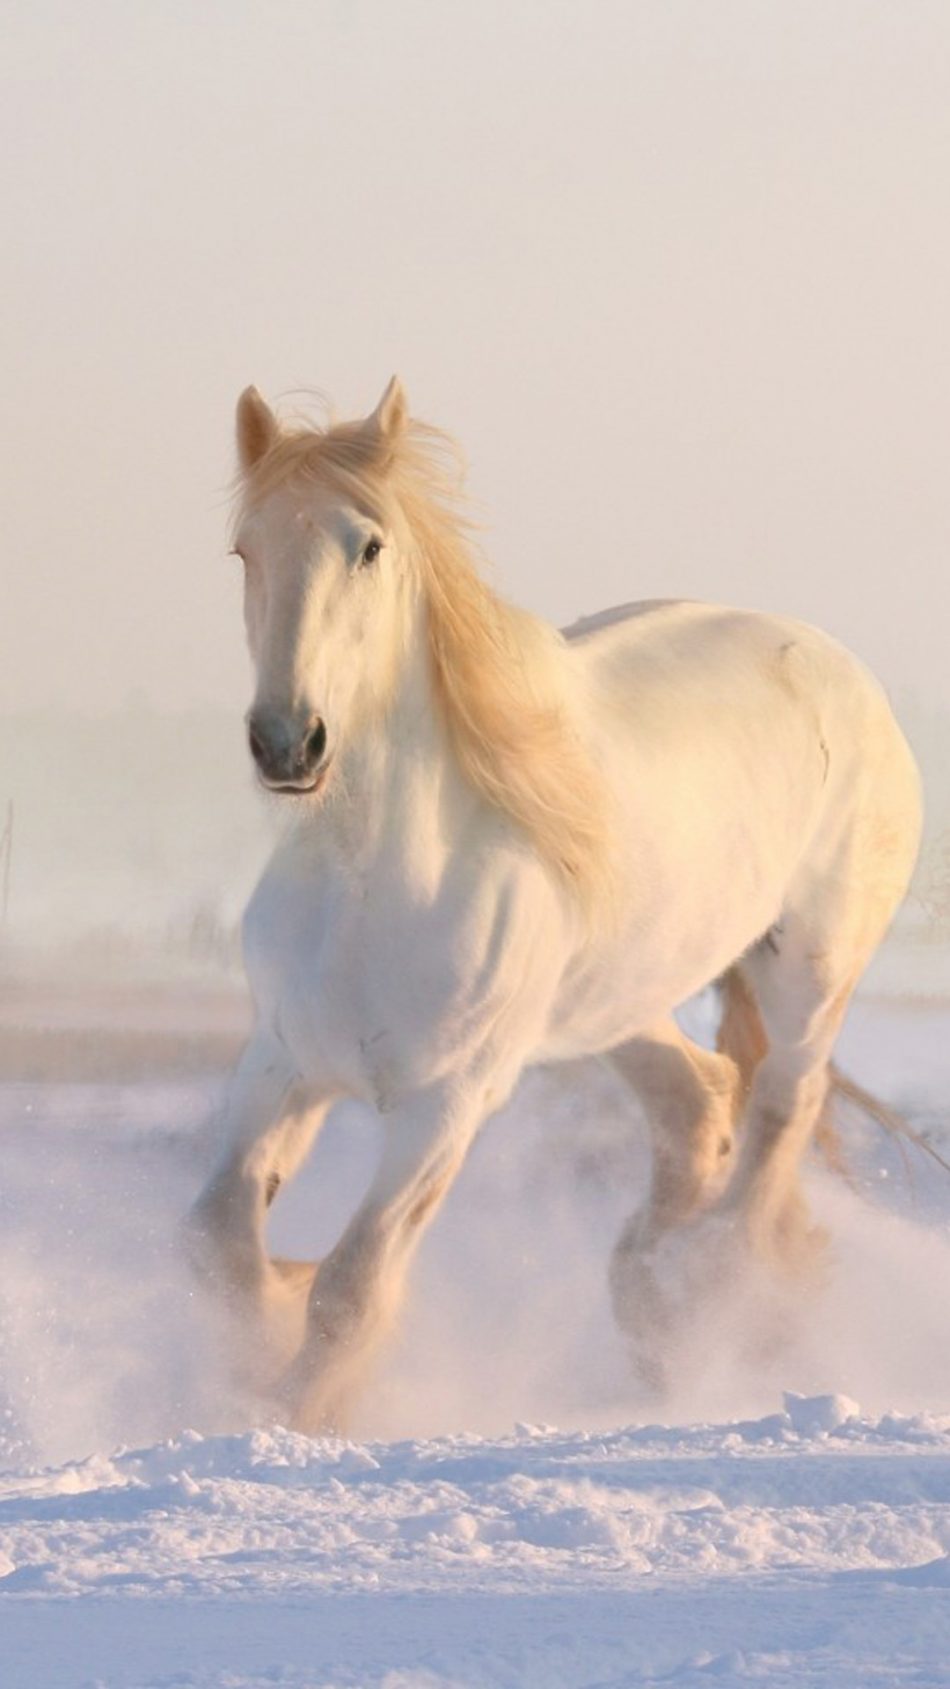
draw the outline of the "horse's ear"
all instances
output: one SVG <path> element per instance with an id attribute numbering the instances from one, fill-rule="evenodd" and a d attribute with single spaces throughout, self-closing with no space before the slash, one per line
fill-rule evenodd
<path id="1" fill-rule="evenodd" d="M 255 386 L 250 385 L 242 393 L 237 404 L 236 425 L 238 454 L 241 470 L 246 474 L 256 465 L 276 441 L 280 429 L 275 416 Z"/>
<path id="2" fill-rule="evenodd" d="M 367 420 L 367 427 L 371 428 L 384 440 L 394 443 L 404 432 L 409 420 L 408 398 L 399 376 L 394 375 L 390 380 L 377 406 Z"/>

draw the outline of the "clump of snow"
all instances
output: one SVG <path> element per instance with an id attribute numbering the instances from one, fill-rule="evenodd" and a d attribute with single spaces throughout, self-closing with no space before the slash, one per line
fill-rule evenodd
<path id="1" fill-rule="evenodd" d="M 801 1435 L 808 1437 L 829 1434 L 850 1420 L 860 1418 L 860 1409 L 857 1403 L 845 1395 L 838 1393 L 808 1397 L 787 1390 L 784 1394 L 785 1411 L 794 1430 Z"/>

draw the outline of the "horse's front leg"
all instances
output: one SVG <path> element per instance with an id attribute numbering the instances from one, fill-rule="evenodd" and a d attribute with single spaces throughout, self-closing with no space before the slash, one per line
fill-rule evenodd
<path id="1" fill-rule="evenodd" d="M 367 1196 L 331 1253 L 323 1259 L 311 1290 L 303 1346 L 288 1376 L 284 1396 L 289 1423 L 306 1432 L 342 1431 L 347 1423 L 352 1403 L 378 1347 L 396 1319 L 411 1258 L 460 1169 L 473 1138 L 490 1105 L 485 1087 L 464 1093 L 457 1085 L 435 1086 L 385 1118 L 386 1137 L 380 1164 Z"/>
<path id="2" fill-rule="evenodd" d="M 312 1282 L 314 1263 L 274 1262 L 267 1254 L 265 1244 L 266 1212 L 280 1185 L 295 1174 L 334 1099 L 303 1084 L 283 1045 L 268 1032 L 258 1031 L 249 1042 L 232 1079 L 226 1103 L 221 1149 L 211 1174 L 186 1222 L 188 1251 L 197 1269 L 245 1322 L 249 1316 L 263 1328 L 270 1322 L 271 1315 Z"/>

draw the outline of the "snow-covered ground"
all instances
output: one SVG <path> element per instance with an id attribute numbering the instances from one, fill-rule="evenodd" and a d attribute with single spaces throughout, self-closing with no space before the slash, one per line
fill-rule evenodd
<path id="1" fill-rule="evenodd" d="M 654 1683 L 689 1689 L 713 1684 L 950 1687 L 950 1174 L 852 1116 L 842 1116 L 849 1180 L 816 1165 L 808 1173 L 815 1208 L 834 1239 L 831 1276 L 819 1296 L 784 1298 L 760 1283 L 745 1284 L 700 1335 L 697 1361 L 661 1410 L 639 1397 L 607 1307 L 604 1267 L 620 1221 L 641 1198 L 647 1168 L 642 1129 L 628 1098 L 602 1066 L 532 1073 L 508 1109 L 487 1128 L 421 1253 L 405 1324 L 371 1389 L 352 1443 L 310 1441 L 271 1425 L 252 1426 L 232 1388 L 220 1333 L 180 1265 L 174 1227 L 206 1165 L 219 1078 L 0 1085 L 0 1676 L 1 1689 L 211 1689 L 513 1685 L 594 1689 Z M 945 1151 L 950 1143 L 950 1004 L 868 997 L 853 1013 L 840 1048 L 843 1065 L 894 1103 Z M 353 1108 L 332 1117 L 308 1169 L 274 1209 L 274 1245 L 285 1253 L 321 1254 L 355 1202 L 373 1159 L 376 1124 Z M 769 1348 L 747 1341 L 767 1316 Z"/>

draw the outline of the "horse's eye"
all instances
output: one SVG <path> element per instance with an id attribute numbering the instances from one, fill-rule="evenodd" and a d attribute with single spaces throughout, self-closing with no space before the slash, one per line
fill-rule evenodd
<path id="1" fill-rule="evenodd" d="M 382 543 L 377 539 L 372 539 L 367 544 L 362 552 L 361 561 L 365 565 L 370 565 L 376 561 L 380 554 L 382 549 Z"/>

